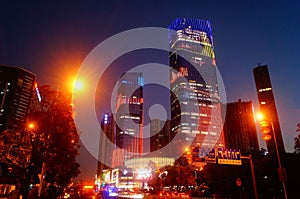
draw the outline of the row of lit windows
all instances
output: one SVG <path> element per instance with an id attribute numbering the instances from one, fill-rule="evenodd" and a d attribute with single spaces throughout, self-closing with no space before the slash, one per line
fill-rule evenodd
<path id="1" fill-rule="evenodd" d="M 121 118 L 119 119 L 129 119 L 136 120 L 140 120 L 140 117 L 136 116 L 123 115 L 119 117 Z"/>
<path id="2" fill-rule="evenodd" d="M 201 44 L 205 46 L 209 46 L 210 47 L 211 45 L 208 40 L 199 41 L 199 40 L 192 39 L 191 37 L 187 36 L 185 37 L 178 37 L 171 47 L 171 48 L 178 42 L 183 41 L 185 43 L 190 42 L 196 44 Z"/>
<path id="3" fill-rule="evenodd" d="M 207 37 L 207 33 L 199 30 L 193 30 L 191 26 L 187 26 L 189 27 L 184 29 L 186 30 L 182 30 L 182 29 L 175 31 L 178 33 L 185 33 L 197 35 L 205 37 Z"/>
<path id="4" fill-rule="evenodd" d="M 181 112 L 181 115 L 190 115 L 195 116 L 208 117 L 208 114 L 204 113 L 189 112 Z"/>
<path id="5" fill-rule="evenodd" d="M 199 83 L 194 83 L 190 81 L 190 85 L 193 86 L 197 86 L 204 87 L 204 85 Z"/>
<path id="6" fill-rule="evenodd" d="M 262 92 L 272 90 L 272 88 L 266 88 L 262 89 L 259 89 L 259 92 Z"/>
<path id="7" fill-rule="evenodd" d="M 181 132 L 183 133 L 185 133 L 190 134 L 188 133 L 196 134 L 200 134 L 198 133 L 205 135 L 209 135 L 207 134 L 215 136 L 218 134 L 216 132 L 212 132 L 204 131 L 194 130 L 182 129 Z"/>
<path id="8" fill-rule="evenodd" d="M 189 125 L 193 126 L 197 126 L 197 124 L 195 123 L 189 123 L 183 122 L 182 121 L 181 126 L 189 126 Z"/>
<path id="9" fill-rule="evenodd" d="M 130 135 L 135 135 L 135 132 L 131 132 L 123 131 L 125 132 L 122 131 L 118 133 L 120 134 L 123 135 L 121 134 Z"/>

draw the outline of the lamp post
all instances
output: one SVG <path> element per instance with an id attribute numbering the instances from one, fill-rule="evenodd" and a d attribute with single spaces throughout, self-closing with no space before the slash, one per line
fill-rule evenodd
<path id="1" fill-rule="evenodd" d="M 38 190 L 37 194 L 39 198 L 40 197 L 42 189 L 43 183 L 43 179 L 45 172 L 45 165 L 44 156 L 43 158 L 42 166 L 41 171 L 41 173 L 39 175 L 40 181 Z M 35 123 L 31 122 L 32 123 L 29 123 L 27 127 L 32 131 L 37 128 Z M 38 134 L 34 133 L 34 137 L 38 137 L 39 138 L 37 139 L 41 139 L 39 134 L 39 136 L 36 135 Z M 43 139 L 44 139 L 43 142 L 43 146 L 45 146 L 45 136 Z M 30 137 L 32 137 L 31 135 Z"/>
<path id="2" fill-rule="evenodd" d="M 242 159 L 249 159 L 250 161 L 251 174 L 252 178 L 253 186 L 254 195 L 255 199 L 258 199 L 258 195 L 257 190 L 256 180 L 255 176 L 253 163 L 252 156 L 250 155 L 248 156 L 241 156 Z"/>
<path id="3" fill-rule="evenodd" d="M 271 116 L 269 121 L 262 120 L 264 119 L 264 115 L 260 113 L 257 116 L 258 119 L 261 120 L 261 127 L 267 127 L 270 123 L 271 127 L 272 135 L 274 139 L 274 143 L 277 157 L 278 163 L 278 172 L 279 178 L 282 183 L 283 190 L 285 199 L 288 199 L 285 182 L 284 175 L 283 176 L 284 168 L 282 166 L 281 160 L 277 143 L 276 135 L 275 134 L 273 121 Z M 266 142 L 272 137 L 266 137 Z M 269 132 L 264 132 L 264 131 L 262 132 L 266 134 Z"/>

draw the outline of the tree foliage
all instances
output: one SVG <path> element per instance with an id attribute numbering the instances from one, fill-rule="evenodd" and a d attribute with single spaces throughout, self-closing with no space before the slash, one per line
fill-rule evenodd
<path id="1" fill-rule="evenodd" d="M 36 148 L 35 152 L 39 156 L 33 157 L 33 161 L 39 164 L 42 162 L 43 164 L 38 166 L 43 166 L 45 177 L 45 184 L 48 183 L 52 185 L 55 185 L 61 190 L 67 186 L 72 178 L 77 177 L 79 173 L 79 165 L 76 161 L 79 145 L 78 146 L 79 137 L 77 133 L 72 114 L 71 103 L 71 97 L 60 91 L 55 91 L 46 85 L 40 88 L 41 101 L 37 100 L 32 105 L 30 115 L 30 120 L 37 123 L 36 128 L 34 131 L 40 137 L 39 142 L 42 146 Z"/>
<path id="2" fill-rule="evenodd" d="M 8 130 L 1 133 L 0 140 L 3 144 L 0 144 L 1 161 L 5 162 L 12 167 L 16 177 L 22 186 L 23 198 L 27 195 L 29 184 L 40 184 L 39 175 L 43 173 L 42 182 L 43 187 L 42 195 L 48 198 L 46 189 L 55 187 L 55 194 L 59 194 L 71 181 L 72 178 L 76 177 L 80 173 L 79 169 L 79 165 L 76 160 L 78 154 L 79 144 L 79 137 L 74 122 L 72 113 L 71 100 L 70 96 L 60 91 L 53 90 L 48 86 L 39 87 L 41 99 L 35 97 L 32 102 L 26 124 L 15 130 Z M 28 124 L 33 124 L 29 129 Z"/>
<path id="3" fill-rule="evenodd" d="M 190 185 L 194 185 L 195 183 L 195 177 L 193 174 L 194 169 L 193 167 L 189 165 L 190 166 L 167 166 L 162 168 L 156 173 L 154 175 L 149 183 L 152 186 L 156 188 L 169 187 L 176 186 L 180 186 L 185 185 L 183 186 Z"/>
<path id="4" fill-rule="evenodd" d="M 294 143 L 295 141 L 294 148 L 294 152 L 295 154 L 299 154 L 300 156 L 300 133 L 298 136 L 294 138 Z"/>

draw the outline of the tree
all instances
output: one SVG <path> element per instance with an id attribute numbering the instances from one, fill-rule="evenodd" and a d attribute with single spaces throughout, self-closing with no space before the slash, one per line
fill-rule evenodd
<path id="1" fill-rule="evenodd" d="M 160 168 L 159 172 L 155 173 L 152 177 L 153 178 L 149 181 L 149 185 L 154 187 L 157 188 L 161 188 L 167 186 L 167 187 L 171 187 L 176 186 L 174 185 L 181 186 L 194 185 L 195 183 L 194 168 L 191 166 L 181 166 L 177 165 L 179 166 L 166 166 L 162 168 Z"/>
<path id="2" fill-rule="evenodd" d="M 294 138 L 295 145 L 294 146 L 294 153 L 296 154 L 300 154 L 300 133 L 298 136 Z"/>
<path id="3" fill-rule="evenodd" d="M 41 99 L 33 101 L 30 112 L 30 120 L 37 123 L 37 127 L 34 131 L 39 138 L 35 153 L 39 153 L 36 156 L 32 156 L 32 162 L 37 164 L 41 168 L 41 172 L 44 176 L 45 182 L 42 181 L 42 185 L 50 184 L 51 190 L 53 190 L 53 185 L 58 189 L 57 194 L 61 193 L 66 186 L 70 183 L 72 178 L 76 177 L 80 173 L 79 168 L 79 164 L 75 161 L 78 154 L 79 144 L 78 146 L 79 137 L 73 119 L 70 95 L 67 94 L 60 91 L 54 91 L 48 86 L 44 86 L 39 88 Z"/>
<path id="4" fill-rule="evenodd" d="M 78 145 L 79 137 L 74 122 L 72 114 L 71 100 L 70 95 L 62 92 L 53 90 L 48 86 L 43 86 L 39 88 L 41 98 L 35 97 L 31 103 L 30 112 L 26 123 L 18 129 L 14 130 L 8 130 L 1 133 L 0 140 L 3 144 L 0 144 L 1 161 L 5 162 L 11 166 L 18 182 L 22 185 L 21 190 L 23 198 L 27 198 L 29 186 L 31 184 L 38 184 L 42 185 L 43 191 L 39 190 L 43 197 L 49 197 L 48 191 L 51 195 L 51 198 L 56 198 L 53 196 L 60 194 L 63 190 L 70 183 L 72 178 L 76 177 L 80 173 L 79 169 L 79 165 L 76 160 L 78 154 L 79 144 Z"/>

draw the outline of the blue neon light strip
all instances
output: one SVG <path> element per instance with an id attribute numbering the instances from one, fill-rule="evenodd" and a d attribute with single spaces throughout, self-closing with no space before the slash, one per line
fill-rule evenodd
<path id="1" fill-rule="evenodd" d="M 212 29 L 209 21 L 192 18 L 177 18 L 170 24 L 169 29 L 170 30 L 174 30 L 169 32 L 169 42 L 171 42 L 174 37 L 175 32 L 172 31 L 183 30 L 186 28 L 190 28 L 188 27 L 190 26 L 192 30 L 196 30 L 201 31 L 206 33 L 213 47 L 213 44 Z"/>

